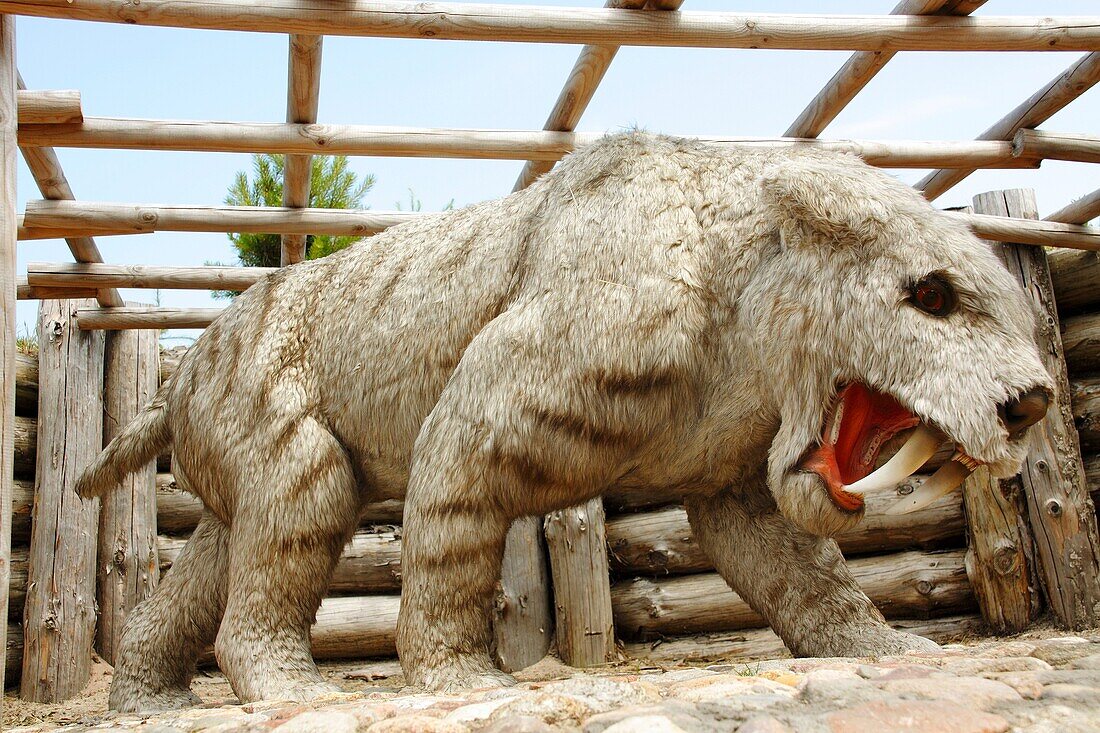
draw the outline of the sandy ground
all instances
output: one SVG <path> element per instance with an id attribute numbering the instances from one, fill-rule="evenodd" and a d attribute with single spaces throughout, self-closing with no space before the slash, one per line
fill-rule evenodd
<path id="1" fill-rule="evenodd" d="M 80 696 L 62 703 L 44 704 L 26 702 L 19 699 L 15 688 L 6 689 L 0 731 L 29 726 L 41 730 L 70 725 L 92 726 L 109 720 L 108 699 L 112 667 L 97 658 L 94 663 L 90 682 Z M 370 662 L 329 662 L 319 665 L 323 674 L 349 693 L 364 692 L 394 693 L 402 692 L 404 680 L 396 659 Z M 592 670 L 593 675 L 617 675 L 676 670 L 711 666 L 723 662 L 760 661 L 743 658 L 682 663 L 652 663 L 645 660 L 630 660 Z M 204 669 L 193 679 L 192 688 L 208 706 L 232 705 L 238 703 L 225 679 L 216 669 Z M 1067 632 L 1048 623 L 1043 623 L 1022 634 L 1011 637 L 967 637 L 950 640 L 971 648 L 975 651 L 1013 640 L 1034 640 L 1064 636 Z M 564 679 L 575 675 L 578 671 L 549 656 L 543 660 L 516 675 L 521 682 L 537 682 Z M 1099 630 L 1091 633 L 1094 637 L 1100 634 Z"/>

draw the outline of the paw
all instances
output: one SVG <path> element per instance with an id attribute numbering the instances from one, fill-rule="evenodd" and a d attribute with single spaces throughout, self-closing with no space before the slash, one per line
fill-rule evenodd
<path id="1" fill-rule="evenodd" d="M 341 695 L 344 691 L 340 687 L 334 684 L 325 682 L 312 682 L 289 680 L 274 680 L 269 683 L 261 685 L 246 700 L 241 697 L 241 702 L 254 702 L 259 700 L 272 701 L 276 700 L 300 703 L 308 703 L 324 697 Z"/>
<path id="2" fill-rule="evenodd" d="M 889 627 L 867 629 L 852 643 L 853 651 L 842 656 L 869 657 L 894 656 L 909 653 L 935 653 L 940 650 L 940 646 L 930 639 L 906 632 L 896 630 Z"/>
<path id="3" fill-rule="evenodd" d="M 515 678 L 508 674 L 497 669 L 489 669 L 474 671 L 460 667 L 444 667 L 431 670 L 427 670 L 418 676 L 419 680 L 413 684 L 423 688 L 427 691 L 450 695 L 477 689 L 510 687 L 517 684 Z"/>
<path id="4" fill-rule="evenodd" d="M 118 678 L 112 685 L 109 700 L 109 708 L 114 711 L 128 713 L 155 713 L 189 708 L 204 704 L 201 698 L 188 688 L 177 688 L 154 692 L 139 689 L 127 684 L 119 684 Z"/>

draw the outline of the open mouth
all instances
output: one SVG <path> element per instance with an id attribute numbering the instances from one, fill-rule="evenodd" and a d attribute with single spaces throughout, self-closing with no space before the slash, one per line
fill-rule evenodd
<path id="1" fill-rule="evenodd" d="M 924 422 L 892 396 L 860 383 L 849 383 L 840 389 L 827 416 L 821 443 L 806 452 L 795 470 L 815 473 L 820 477 L 833 503 L 842 511 L 857 512 L 864 507 L 863 493 L 897 486 L 921 467 L 947 438 L 941 430 Z M 942 496 L 958 488 L 980 463 L 957 447 L 952 458 L 918 488 L 887 510 L 887 514 L 904 514 L 926 507 Z M 898 451 L 880 468 L 873 470 L 882 446 L 899 432 L 916 428 Z"/>

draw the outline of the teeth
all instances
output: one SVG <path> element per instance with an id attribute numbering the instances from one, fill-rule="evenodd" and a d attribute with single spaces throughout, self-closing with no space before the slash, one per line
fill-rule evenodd
<path id="1" fill-rule="evenodd" d="M 842 487 L 844 491 L 854 494 L 863 494 L 869 491 L 892 487 L 904 481 L 933 456 L 944 437 L 941 432 L 929 426 L 920 425 L 906 442 L 886 464 L 862 479 L 850 485 Z"/>
<path id="2" fill-rule="evenodd" d="M 887 509 L 885 513 L 889 515 L 907 514 L 926 507 L 941 497 L 959 488 L 965 480 L 980 464 L 964 453 L 957 451 L 950 461 L 943 466 L 917 489 Z"/>

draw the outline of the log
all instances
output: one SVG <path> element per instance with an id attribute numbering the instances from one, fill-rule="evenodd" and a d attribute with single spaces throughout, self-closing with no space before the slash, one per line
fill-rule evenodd
<path id="1" fill-rule="evenodd" d="M 1072 398 L 1050 276 L 1045 253 L 1041 248 L 1004 244 L 999 249 L 1008 269 L 1017 277 L 1033 310 L 1039 314 L 1036 336 L 1044 366 L 1053 379 L 1055 395 L 1047 416 L 1027 433 L 1029 451 L 1020 475 L 1036 549 L 1038 575 L 1043 584 L 1051 607 L 1060 622 L 1072 630 L 1100 625 L 1100 533 L 1094 508 L 1085 487 L 1081 450 L 1074 422 Z M 983 207 L 1011 216 L 1037 217 L 1037 209 L 1033 190 L 996 191 L 976 197 Z"/>
<path id="2" fill-rule="evenodd" d="M 789 656 L 789 652 L 781 640 L 769 629 L 754 629 L 731 633 L 718 633 L 625 643 L 624 650 L 629 657 L 657 662 L 684 662 L 691 663 L 734 660 L 741 661 Z M 892 620 L 889 624 L 895 628 L 929 638 L 940 643 L 944 643 L 986 632 L 984 623 L 979 615 L 961 615 L 926 620 L 922 619 Z"/>
<path id="3" fill-rule="evenodd" d="M 12 505 L 12 522 L 11 539 L 12 547 L 24 546 L 30 543 L 34 489 L 33 479 L 29 480 L 16 478 L 14 482 L 14 487 Z M 22 613 L 21 606 L 18 612 Z"/>
<path id="4" fill-rule="evenodd" d="M 1044 159 L 1096 163 L 1100 162 L 1100 137 L 1091 135 L 1062 133 L 1029 129 L 1022 129 L 1017 131 L 1013 139 L 1013 154 L 1030 159 Z"/>
<path id="5" fill-rule="evenodd" d="M 1083 374 L 1100 372 L 1100 313 L 1091 313 L 1062 320 L 1062 340 L 1065 356 L 1066 369 L 1076 377 Z M 1094 285 L 1094 289 L 1100 290 L 1100 279 Z"/>
<path id="6" fill-rule="evenodd" d="M 399 591 L 401 586 L 401 544 L 399 528 L 372 527 L 358 530 L 343 550 L 328 589 L 331 594 L 361 594 L 365 592 Z M 186 539 L 161 535 L 158 539 L 159 562 L 161 573 L 167 572 L 186 544 Z"/>
<path id="7" fill-rule="evenodd" d="M 354 209 L 290 209 L 282 207 L 151 205 L 116 204 L 112 203 L 37 200 L 28 202 L 24 221 L 27 227 L 47 229 L 59 227 L 72 229 L 82 225 L 92 234 L 105 231 L 139 233 L 158 231 L 327 234 L 346 236 L 367 236 L 403 222 L 430 215 L 416 212 L 382 212 Z"/>
<path id="8" fill-rule="evenodd" d="M 864 51 L 853 54 L 806 107 L 788 128 L 784 135 L 795 137 L 817 137 L 895 55 L 893 51 L 869 52 Z M 922 15 L 939 14 L 968 15 L 982 5 L 986 0 L 957 1 L 951 0 L 903 0 L 891 10 L 891 15 Z"/>
<path id="9" fill-rule="evenodd" d="M 220 308 L 162 308 L 139 309 L 124 307 L 115 308 L 82 308 L 76 315 L 77 327 L 84 331 L 108 330 L 151 329 L 155 330 L 172 329 L 199 329 L 208 327 L 221 313 L 224 309 Z"/>
<path id="10" fill-rule="evenodd" d="M 17 119 L 15 18 L 0 15 L 0 193 L 0 310 L 3 320 L 0 330 L 0 337 L 3 341 L 0 354 L 0 648 L 6 643 L 8 626 L 3 621 L 7 618 L 10 600 L 8 596 L 11 570 L 11 540 L 15 437 L 17 364 L 16 355 L 16 239 L 17 234 L 16 197 L 17 170 L 15 156 Z M 4 688 L 4 673 L 0 671 L 0 697 Z"/>
<path id="11" fill-rule="evenodd" d="M 361 659 L 375 657 L 396 657 L 396 627 L 399 608 L 399 596 L 376 595 L 370 596 L 325 598 L 322 602 L 311 635 L 312 650 L 315 659 Z"/>
<path id="12" fill-rule="evenodd" d="M 378 212 L 366 210 L 316 209 L 291 209 L 276 207 L 155 205 L 36 200 L 27 202 L 24 220 L 27 226 L 40 229 L 86 227 L 89 233 L 127 231 L 133 232 L 168 231 L 326 234 L 353 236 L 366 236 L 421 216 L 443 216 L 447 214 L 422 214 L 415 212 Z M 1100 250 L 1100 229 L 1047 221 L 1034 221 L 951 212 L 944 213 L 963 220 L 978 236 L 1026 244 Z"/>
<path id="13" fill-rule="evenodd" d="M 1100 49 L 1100 33 L 1090 17 L 985 16 L 974 18 L 928 16 L 743 14 L 723 12 L 680 13 L 667 19 L 663 14 L 627 10 L 448 3 L 415 4 L 391 1 L 343 3 L 325 7 L 306 0 L 282 0 L 248 5 L 235 0 L 153 0 L 120 6 L 111 0 L 5 0 L 0 3 L 1 13 L 131 24 L 257 32 L 510 42 L 727 48 L 892 51 L 1088 51 Z"/>
<path id="14" fill-rule="evenodd" d="M 99 616 L 96 628 L 96 650 L 108 664 L 114 664 L 122 630 L 129 612 L 139 603 L 152 595 L 159 580 L 157 548 L 156 461 L 152 460 L 122 481 L 122 485 L 101 499 L 98 538 L 97 593 Z M 159 379 L 159 346 L 157 332 L 111 333 L 106 339 L 104 388 L 103 445 L 107 445 L 139 414 L 156 393 Z"/>
<path id="15" fill-rule="evenodd" d="M 1090 378 L 1076 381 L 1071 385 L 1073 405 L 1074 422 L 1078 433 L 1081 449 L 1084 454 L 1092 454 L 1100 452 L 1100 378 Z"/>
<path id="16" fill-rule="evenodd" d="M 93 298 L 97 297 L 97 291 L 87 288 L 64 288 L 38 287 L 27 284 L 25 280 L 21 279 L 17 284 L 17 300 L 24 300 L 71 299 Z"/>
<path id="17" fill-rule="evenodd" d="M 636 579 L 615 583 L 611 589 L 615 626 L 623 639 L 644 640 L 664 636 L 760 627 L 765 625 L 763 618 L 726 585 L 725 581 L 715 572 L 662 579 Z M 909 552 L 855 559 L 848 565 L 863 590 L 888 618 L 927 617 L 969 611 L 975 604 L 970 584 L 966 576 L 963 550 L 933 553 Z"/>
<path id="18" fill-rule="evenodd" d="M 286 123 L 311 124 L 317 121 L 323 39 L 320 35 L 291 34 L 289 38 L 287 104 Z M 311 157 L 307 155 L 289 155 L 285 158 L 283 174 L 283 206 L 290 208 L 308 208 L 310 201 Z M 305 260 L 306 236 L 301 234 L 286 234 L 282 236 L 280 265 L 285 266 Z"/>
<path id="19" fill-rule="evenodd" d="M 605 133 L 572 131 L 378 127 L 357 125 L 135 119 L 92 117 L 80 125 L 36 125 L 20 127 L 20 144 L 26 147 L 43 146 L 89 148 L 207 152 L 260 152 L 289 155 L 344 155 L 402 157 L 430 157 L 533 161 L 554 163 L 570 152 L 598 141 Z M 807 147 L 857 154 L 873 166 L 914 168 L 965 165 L 980 168 L 1037 168 L 1041 158 L 1015 154 L 1011 141 L 922 141 L 824 140 L 790 137 L 691 136 L 695 139 L 719 147 L 745 149 Z M 40 226 L 37 219 L 23 221 L 26 228 L 35 229 Z"/>
<path id="20" fill-rule="evenodd" d="M 494 645 L 494 658 L 502 670 L 511 672 L 526 668 L 542 659 L 549 649 L 554 631 L 549 571 L 541 517 L 524 517 L 514 521 L 507 534 L 493 619 Z"/>
<path id="21" fill-rule="evenodd" d="M 611 45 L 586 45 L 582 49 L 543 127 L 547 131 L 565 132 L 574 130 L 618 51 L 618 47 Z M 541 161 L 528 159 L 514 185 L 513 191 L 522 190 L 553 167 L 553 161 Z M 607 0 L 604 7 L 623 9 L 646 9 L 646 0 Z M 656 9 L 678 10 L 684 0 L 672 0 L 669 7 Z"/>
<path id="22" fill-rule="evenodd" d="M 20 697 L 33 702 L 58 702 L 79 694 L 89 678 L 96 619 L 95 598 L 96 555 L 99 500 L 81 500 L 72 489 L 78 475 L 102 450 L 104 335 L 80 332 L 75 326 L 74 312 L 84 301 L 41 301 L 38 324 L 40 391 L 35 493 L 24 621 L 24 655 Z"/>
<path id="23" fill-rule="evenodd" d="M 1100 216 L 1100 188 L 1074 201 L 1045 218 L 1051 221 L 1082 224 L 1086 223 Z"/>
<path id="24" fill-rule="evenodd" d="M 16 353 L 15 360 L 15 408 L 17 416 L 32 417 L 37 416 L 38 406 L 38 362 L 36 357 L 22 353 Z"/>
<path id="25" fill-rule="evenodd" d="M 23 653 L 23 633 L 21 624 L 7 623 L 6 628 L 5 659 L 5 685 L 12 686 L 20 681 Z"/>
<path id="26" fill-rule="evenodd" d="M 11 554 L 11 570 L 9 584 L 8 606 L 6 620 L 16 622 L 22 619 L 26 597 L 27 579 L 28 547 L 24 546 L 18 546 L 13 543 Z"/>
<path id="27" fill-rule="evenodd" d="M 16 416 L 14 422 L 14 474 L 16 478 L 28 478 L 33 480 L 35 473 L 38 426 L 36 419 L 19 416 Z"/>
<path id="28" fill-rule="evenodd" d="M 1096 285 L 1100 280 L 1100 253 L 1074 250 L 1053 250 L 1048 253 L 1048 262 L 1060 316 L 1065 317 L 1100 307 L 1100 289 Z"/>
<path id="29" fill-rule="evenodd" d="M 1093 52 L 1078 59 L 1065 71 L 1036 92 L 978 136 L 978 140 L 1009 140 L 1019 129 L 1037 127 L 1085 92 L 1100 80 L 1100 53 Z M 914 186 L 929 200 L 933 200 L 973 173 L 972 169 L 957 168 L 932 171 Z"/>
<path id="30" fill-rule="evenodd" d="M 201 289 L 242 291 L 276 271 L 280 268 L 256 267 L 233 267 L 215 266 L 187 267 L 34 262 L 27 265 L 28 284 L 35 286 L 66 287 L 116 287 L 158 289 Z"/>
<path id="31" fill-rule="evenodd" d="M 21 152 L 28 167 L 43 198 L 50 200 L 73 200 L 75 196 L 65 176 L 55 152 L 48 147 L 23 148 Z M 79 262 L 103 262 L 102 257 L 94 240 L 82 234 L 74 235 L 65 234 L 66 242 L 75 260 Z M 100 304 L 106 306 L 121 306 L 123 301 L 119 293 L 114 289 L 98 292 L 97 299 Z M 16 81 L 18 89 L 25 90 L 25 84 L 16 70 Z"/>
<path id="32" fill-rule="evenodd" d="M 48 90 L 42 91 L 18 90 L 17 94 L 18 110 L 18 124 L 66 124 L 79 123 L 83 120 L 80 91 L 75 90 Z"/>
<path id="33" fill-rule="evenodd" d="M 678 506 L 654 512 L 622 515 L 606 521 L 610 569 L 617 574 L 672 575 L 714 571 L 713 563 L 696 541 L 683 508 Z M 965 529 L 961 496 L 957 493 L 949 494 L 925 509 L 909 515 L 885 515 L 883 510 L 924 482 L 924 477 L 915 477 L 898 489 L 880 490 L 866 495 L 867 514 L 863 522 L 836 539 L 846 556 L 897 551 L 910 548 L 937 549 L 953 544 L 959 545 Z"/>
<path id="34" fill-rule="evenodd" d="M 601 665 L 614 660 L 617 656 L 602 501 L 598 497 L 580 505 L 546 515 L 545 526 L 554 590 L 557 649 L 563 661 L 570 666 L 585 667 Z"/>

